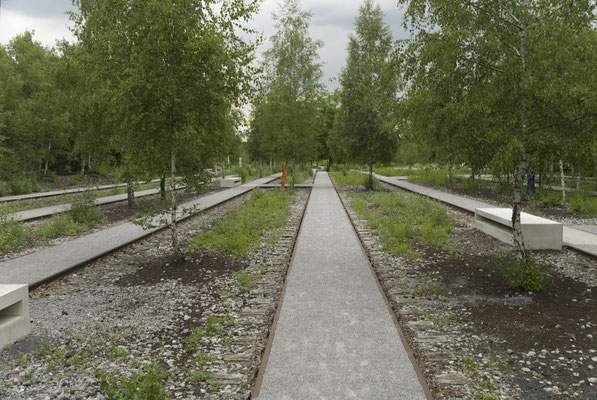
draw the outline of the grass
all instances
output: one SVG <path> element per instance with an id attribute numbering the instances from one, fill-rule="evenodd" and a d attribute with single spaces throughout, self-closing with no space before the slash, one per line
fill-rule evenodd
<path id="1" fill-rule="evenodd" d="M 23 226 L 22 222 L 17 220 L 10 215 L 14 212 L 11 207 L 4 205 L 0 205 L 0 252 L 7 252 L 19 248 L 28 235 L 27 232 Z"/>
<path id="2" fill-rule="evenodd" d="M 348 171 L 345 177 L 341 171 L 332 171 L 330 173 L 336 184 L 340 187 L 353 186 L 357 186 L 363 184 L 363 175 L 353 171 Z"/>
<path id="3" fill-rule="evenodd" d="M 373 233 L 378 235 L 383 245 L 383 249 L 391 254 L 403 256 L 410 259 L 417 258 L 420 254 L 414 249 L 417 242 L 442 248 L 448 248 L 448 241 L 452 228 L 452 221 L 448 215 L 445 207 L 433 201 L 417 196 L 408 196 L 398 193 L 375 193 L 371 194 L 351 194 L 353 209 L 362 217 L 366 219 L 369 227 Z"/>
<path id="4" fill-rule="evenodd" d="M 276 230 L 285 226 L 290 213 L 290 196 L 287 192 L 277 191 L 264 191 L 256 189 L 245 205 L 235 210 L 220 220 L 214 228 L 200 233 L 189 241 L 189 252 L 204 247 L 237 257 L 245 257 L 259 246 L 262 232 L 266 231 L 270 237 Z"/>
<path id="5" fill-rule="evenodd" d="M 0 252 L 4 253 L 20 248 L 23 244 L 24 240 L 28 238 L 50 238 L 60 236 L 68 236 L 76 234 L 84 230 L 93 225 L 105 223 L 105 219 L 100 209 L 94 205 L 93 200 L 94 196 L 90 193 L 84 193 L 74 198 L 71 209 L 66 213 L 54 215 L 50 221 L 40 224 L 34 229 L 28 229 L 24 226 L 22 221 L 16 219 L 11 215 L 14 211 L 11 207 L 4 205 L 0 205 Z"/>

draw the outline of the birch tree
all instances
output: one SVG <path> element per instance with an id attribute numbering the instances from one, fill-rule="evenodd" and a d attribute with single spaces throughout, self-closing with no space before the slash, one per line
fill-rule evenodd
<path id="1" fill-rule="evenodd" d="M 243 25 L 257 9 L 257 2 L 240 0 L 225 2 L 211 0 L 78 0 L 79 15 L 73 15 L 76 34 L 86 52 L 88 64 L 97 64 L 96 74 L 106 83 L 110 99 L 110 112 L 118 125 L 122 148 L 132 162 L 154 171 L 170 170 L 172 247 L 178 252 L 176 183 L 177 161 L 182 155 L 197 154 L 194 163 L 199 169 L 203 167 L 197 151 L 209 136 L 228 131 L 222 127 L 230 122 L 229 117 L 232 107 L 240 104 L 249 87 L 255 43 L 240 36 L 243 31 L 250 33 Z"/>
<path id="2" fill-rule="evenodd" d="M 410 60 L 423 70 L 442 62 L 446 52 L 454 52 L 454 70 L 461 75 L 451 83 L 451 91 L 465 93 L 465 98 L 459 100 L 459 105 L 467 109 L 469 120 L 477 121 L 482 133 L 483 142 L 492 148 L 495 154 L 510 152 L 516 159 L 513 204 L 512 222 L 515 247 L 520 258 L 527 258 L 520 222 L 522 191 L 529 151 L 538 148 L 537 144 L 554 139 L 552 128 L 557 125 L 562 126 L 591 117 L 587 104 L 593 103 L 595 83 L 590 81 L 594 74 L 593 63 L 578 63 L 579 55 L 565 49 L 588 46 L 588 41 L 579 39 L 592 30 L 591 24 L 595 21 L 594 4 L 591 0 L 561 1 L 508 0 L 502 1 L 481 0 L 473 2 L 453 0 L 400 0 L 399 4 L 407 5 L 407 26 L 414 35 L 407 52 L 431 55 L 420 62 Z M 571 66 L 576 73 L 585 71 L 572 80 Z M 547 101 L 557 92 L 559 97 L 558 101 Z M 557 131 L 556 137 L 564 135 L 562 131 Z M 556 119 L 555 123 L 550 123 L 549 119 Z"/>
<path id="3" fill-rule="evenodd" d="M 348 151 L 350 158 L 358 162 L 367 164 L 369 168 L 369 187 L 373 187 L 373 165 L 377 162 L 387 162 L 391 160 L 397 149 L 398 134 L 394 115 L 399 81 L 393 54 L 394 50 L 393 41 L 389 27 L 383 20 L 384 15 L 379 5 L 375 5 L 371 0 L 365 0 L 355 21 L 355 33 L 349 37 L 347 64 L 342 71 L 340 78 L 341 89 L 340 100 L 341 135 L 349 146 Z"/>
<path id="4" fill-rule="evenodd" d="M 294 187 L 296 162 L 308 160 L 312 155 L 317 153 L 317 125 L 319 121 L 317 113 L 317 101 L 323 94 L 323 88 L 320 82 L 322 74 L 317 51 L 323 46 L 322 42 L 313 40 L 309 35 L 308 31 L 311 14 L 302 10 L 300 0 L 285 0 L 273 16 L 277 32 L 271 38 L 272 46 L 265 54 L 264 69 L 265 73 L 264 86 L 265 95 L 261 105 L 263 115 L 261 121 L 266 137 L 272 138 L 279 156 L 290 159 L 292 172 L 291 187 Z"/>

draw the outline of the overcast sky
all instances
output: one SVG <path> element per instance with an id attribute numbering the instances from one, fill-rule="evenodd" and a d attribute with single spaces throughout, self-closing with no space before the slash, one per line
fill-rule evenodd
<path id="1" fill-rule="evenodd" d="M 303 9 L 311 11 L 313 15 L 311 20 L 310 31 L 312 37 L 317 40 L 322 40 L 325 45 L 320 51 L 320 57 L 323 64 L 324 82 L 329 89 L 333 89 L 338 86 L 336 79 L 345 63 L 346 49 L 349 34 L 353 29 L 354 21 L 362 0 L 302 0 Z M 74 39 L 68 28 L 69 22 L 67 11 L 73 9 L 72 0 L 0 0 L 0 43 L 5 44 L 13 37 L 27 29 L 35 31 L 35 39 L 39 41 L 46 46 L 53 46 L 56 40 L 64 38 L 70 41 Z M 377 0 L 386 15 L 385 22 L 390 25 L 395 39 L 407 37 L 402 25 L 402 13 L 396 5 L 397 0 Z M 278 0 L 263 0 L 259 13 L 250 26 L 262 32 L 266 38 L 274 32 L 272 13 L 277 7 Z M 260 51 L 261 52 L 267 47 L 267 42 Z"/>

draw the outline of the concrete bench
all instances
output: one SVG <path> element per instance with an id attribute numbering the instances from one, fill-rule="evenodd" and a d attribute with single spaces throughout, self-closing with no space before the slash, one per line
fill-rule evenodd
<path id="1" fill-rule="evenodd" d="M 12 344 L 30 333 L 29 307 L 28 302 L 28 286 L 15 284 L 0 284 L 0 349 Z"/>
<path id="2" fill-rule="evenodd" d="M 241 178 L 239 177 L 226 177 L 228 178 L 221 179 L 220 182 L 220 187 L 233 187 L 237 186 L 241 184 Z"/>
<path id="3" fill-rule="evenodd" d="M 522 212 L 521 217 L 522 231 L 524 243 L 526 248 L 532 250 L 538 250 L 547 249 L 562 250 L 563 228 L 563 224 Z M 475 227 L 487 234 L 505 243 L 513 244 L 512 221 L 512 209 L 506 208 L 475 208 Z"/>

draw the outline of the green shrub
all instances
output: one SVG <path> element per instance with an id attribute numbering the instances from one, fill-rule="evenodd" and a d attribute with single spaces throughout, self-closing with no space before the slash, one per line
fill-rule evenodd
<path id="1" fill-rule="evenodd" d="M 589 193 L 581 192 L 573 192 L 568 194 L 568 201 L 570 210 L 581 215 L 586 216 L 592 217 L 597 216 L 597 197 Z"/>
<path id="2" fill-rule="evenodd" d="M 169 392 L 166 389 L 166 383 L 168 376 L 167 372 L 160 366 L 154 363 L 144 365 L 142 373 L 136 373 L 129 377 L 119 379 L 115 376 L 101 370 L 96 370 L 96 377 L 98 378 L 101 392 L 110 399 L 119 400 L 163 400 L 171 397 Z"/>
<path id="3" fill-rule="evenodd" d="M 383 185 L 381 183 L 377 178 L 373 177 L 371 177 L 367 174 L 368 175 L 364 175 L 362 179 L 362 183 L 366 190 L 373 191 L 378 191 L 383 189 Z"/>
<path id="4" fill-rule="evenodd" d="M 8 185 L 6 181 L 0 180 L 0 197 L 8 196 L 10 194 L 10 190 Z"/>
<path id="5" fill-rule="evenodd" d="M 11 195 L 17 195 L 28 194 L 33 192 L 38 191 L 37 179 L 33 177 L 25 176 L 20 176 L 12 178 L 8 181 L 8 185 L 10 189 Z"/>
<path id="6" fill-rule="evenodd" d="M 536 259 L 530 256 L 525 259 L 518 259 L 507 256 L 497 256 L 497 262 L 500 270 L 505 279 L 515 288 L 520 288 L 527 291 L 540 291 L 544 287 L 546 279 L 545 274 L 546 267 L 540 265 Z"/>
<path id="7" fill-rule="evenodd" d="M 104 219 L 103 213 L 94 203 L 95 198 L 93 192 L 87 191 L 73 198 L 69 212 L 68 212 L 73 221 L 78 224 L 89 226 L 100 223 L 103 223 Z"/>
<path id="8" fill-rule="evenodd" d="M 22 221 L 17 220 L 12 216 L 13 210 L 9 207 L 5 205 L 0 205 L 0 252 L 7 252 L 19 248 L 22 244 L 23 240 L 28 236 L 23 226 Z"/>
<path id="9" fill-rule="evenodd" d="M 58 215 L 54 215 L 50 221 L 39 225 L 35 231 L 36 235 L 48 238 L 59 236 L 66 236 L 73 235 L 84 230 L 87 226 L 76 223 L 69 214 L 62 214 Z"/>
<path id="10" fill-rule="evenodd" d="M 534 201 L 537 207 L 544 208 L 558 208 L 563 206 L 563 200 L 561 192 L 548 189 L 540 189 L 539 187 L 535 194 L 527 194 L 525 191 L 523 194 L 523 198 L 530 201 Z"/>

